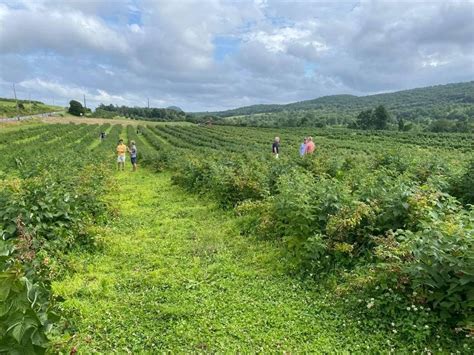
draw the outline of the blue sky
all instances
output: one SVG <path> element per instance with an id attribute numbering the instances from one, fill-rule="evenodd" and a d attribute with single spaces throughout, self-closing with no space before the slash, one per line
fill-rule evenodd
<path id="1" fill-rule="evenodd" d="M 239 46 L 241 42 L 239 38 L 228 36 L 216 36 L 213 41 L 214 47 L 214 52 L 213 56 L 216 61 L 223 61 L 238 52 Z"/>
<path id="2" fill-rule="evenodd" d="M 0 97 L 11 97 L 14 82 L 20 96 L 66 105 L 70 99 L 80 99 L 85 93 L 90 104 L 145 105 L 148 97 L 152 106 L 161 107 L 176 105 L 190 111 L 218 110 L 259 103 L 285 103 L 334 94 L 350 94 L 363 95 L 474 79 L 474 2 L 466 0 L 440 1 L 329 1 L 222 0 L 0 0 Z"/>

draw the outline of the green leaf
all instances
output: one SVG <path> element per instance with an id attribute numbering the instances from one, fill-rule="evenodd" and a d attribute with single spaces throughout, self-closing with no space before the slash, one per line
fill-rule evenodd
<path id="1" fill-rule="evenodd" d="M 8 328 L 7 333 L 11 331 L 11 336 L 19 343 L 23 343 L 23 339 L 27 334 L 28 336 L 28 331 L 33 329 L 37 329 L 39 324 L 38 324 L 37 320 L 31 317 L 25 316 L 23 316 L 21 320 Z"/>
<path id="2" fill-rule="evenodd" d="M 0 301 L 3 302 L 6 300 L 9 294 L 14 282 L 14 279 L 15 275 L 11 272 L 1 272 L 0 275 Z"/>

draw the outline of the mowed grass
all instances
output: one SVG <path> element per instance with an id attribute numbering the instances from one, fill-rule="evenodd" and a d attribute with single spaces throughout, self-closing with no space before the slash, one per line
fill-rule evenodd
<path id="1" fill-rule="evenodd" d="M 150 352 L 159 351 L 182 352 L 282 352 L 389 351 L 388 334 L 383 331 L 367 334 L 358 327 L 358 322 L 333 305 L 331 294 L 322 292 L 287 275 L 285 261 L 277 242 L 264 241 L 239 235 L 233 214 L 218 209 L 215 204 L 197 196 L 188 194 L 171 183 L 169 173 L 155 174 L 142 170 L 136 173 L 126 172 L 116 173 L 117 189 L 107 198 L 120 213 L 103 231 L 104 250 L 93 254 L 71 253 L 68 262 L 75 271 L 53 285 L 55 292 L 66 299 L 62 306 L 72 323 L 77 335 L 64 347 L 66 351 L 76 346 L 79 353 L 102 352 Z"/>

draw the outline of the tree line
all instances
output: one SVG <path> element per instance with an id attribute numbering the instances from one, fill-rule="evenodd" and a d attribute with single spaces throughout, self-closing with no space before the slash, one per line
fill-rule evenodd
<path id="1" fill-rule="evenodd" d="M 178 108 L 153 108 L 120 106 L 111 104 L 109 105 L 100 104 L 93 113 L 90 109 L 84 108 L 82 104 L 75 100 L 71 100 L 68 112 L 71 114 L 78 116 L 86 116 L 101 118 L 109 118 L 124 117 L 130 119 L 136 119 L 154 121 L 186 121 L 186 114 Z"/>

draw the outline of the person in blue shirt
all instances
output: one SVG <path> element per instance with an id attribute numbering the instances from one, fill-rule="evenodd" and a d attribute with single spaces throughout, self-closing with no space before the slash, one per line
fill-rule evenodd
<path id="1" fill-rule="evenodd" d="M 280 139 L 279 137 L 275 137 L 275 139 L 272 145 L 272 152 L 276 159 L 280 158 L 279 157 Z"/>
<path id="2" fill-rule="evenodd" d="M 300 146 L 299 152 L 301 157 L 303 157 L 305 155 L 306 151 L 307 142 L 307 138 L 305 137 L 303 142 Z"/>
<path id="3" fill-rule="evenodd" d="M 135 142 L 133 140 L 130 142 L 131 146 L 128 150 L 130 154 L 132 167 L 133 167 L 133 171 L 136 171 L 137 169 L 137 148 Z"/>

